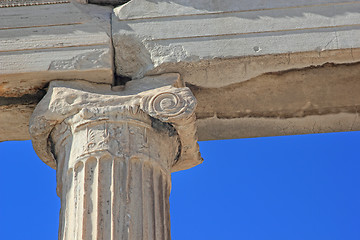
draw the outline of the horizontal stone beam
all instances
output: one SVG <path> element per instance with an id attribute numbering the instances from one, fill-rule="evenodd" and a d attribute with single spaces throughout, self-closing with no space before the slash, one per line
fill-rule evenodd
<path id="1" fill-rule="evenodd" d="M 20 97 L 26 94 L 35 94 L 38 90 L 47 86 L 50 81 L 58 79 L 70 80 L 75 79 L 82 79 L 95 82 L 113 83 L 113 48 L 111 42 L 110 20 L 112 8 L 108 7 L 78 4 L 64 1 L 58 4 L 42 5 L 34 5 L 19 7 L 12 7 L 0 8 L 0 97 Z"/>
<path id="2" fill-rule="evenodd" d="M 223 87 L 232 84 L 247 81 L 266 73 L 290 70 L 322 65 L 326 63 L 351 63 L 360 61 L 359 49 L 360 25 L 360 1 L 346 1 L 342 0 L 334 1 L 325 0 L 295 1 L 249 1 L 239 4 L 238 0 L 214 1 L 200 0 L 192 3 L 186 0 L 161 1 L 145 0 L 134 0 L 115 9 L 112 21 L 113 40 L 115 48 L 115 61 L 117 74 L 134 78 L 166 72 L 179 72 L 186 82 L 201 87 L 212 88 Z"/>
<path id="3" fill-rule="evenodd" d="M 360 63 L 340 65 L 328 64 L 324 66 L 266 74 L 250 81 L 236 84 L 221 88 L 203 88 L 188 84 L 198 101 L 198 106 L 196 110 L 199 140 L 206 140 L 255 137 L 316 133 L 351 131 L 360 130 L 360 120 L 358 113 L 360 98 L 358 94 L 360 90 Z M 30 116 L 34 108 L 43 95 L 43 91 L 36 94 L 15 98 L 0 98 L 0 141 L 11 140 L 26 140 L 30 138 L 28 132 L 28 124 Z"/>
<path id="4" fill-rule="evenodd" d="M 113 10 L 108 7 L 70 3 L 0 9 L 0 141 L 29 139 L 28 121 L 34 107 L 41 98 L 49 82 L 56 79 L 69 80 L 78 79 L 94 82 L 117 84 L 113 79 L 115 69 L 118 78 L 126 81 L 166 73 L 179 73 L 182 79 L 193 92 L 199 103 L 196 110 L 199 140 L 271 136 L 360 130 L 358 113 L 360 82 L 360 1 L 333 0 L 281 1 L 246 1 L 241 4 L 236 0 L 214 1 L 200 0 L 196 1 L 180 0 L 165 1 L 159 0 L 133 0 Z"/>

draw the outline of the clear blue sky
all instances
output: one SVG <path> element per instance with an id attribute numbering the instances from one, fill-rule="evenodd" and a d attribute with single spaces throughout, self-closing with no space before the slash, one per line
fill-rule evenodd
<path id="1" fill-rule="evenodd" d="M 200 142 L 200 150 L 205 160 L 203 164 L 195 168 L 172 175 L 171 212 L 172 240 L 225 240 L 230 239 L 259 240 L 360 240 L 360 155 L 359 148 L 360 132 L 294 136 Z M 0 240 L 57 240 L 58 216 L 60 202 L 55 191 L 55 171 L 44 164 L 36 156 L 29 141 L 22 142 L 0 142 L 1 159 L 0 176 Z"/>

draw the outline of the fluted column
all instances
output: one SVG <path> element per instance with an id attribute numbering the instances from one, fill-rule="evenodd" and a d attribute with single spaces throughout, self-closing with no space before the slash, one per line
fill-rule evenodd
<path id="1" fill-rule="evenodd" d="M 30 124 L 30 131 L 35 149 L 41 159 L 49 165 L 57 169 L 57 191 L 61 201 L 59 239 L 65 240 L 112 239 L 136 240 L 145 239 L 170 239 L 169 197 L 171 186 L 171 172 L 189 168 L 202 162 L 196 141 L 194 111 L 196 104 L 195 100 L 189 89 L 183 86 L 177 74 L 167 74 L 167 75 L 131 81 L 121 91 L 113 91 L 109 85 L 101 85 L 78 81 L 72 82 L 55 81 L 51 83 L 47 94 L 34 111 Z"/>

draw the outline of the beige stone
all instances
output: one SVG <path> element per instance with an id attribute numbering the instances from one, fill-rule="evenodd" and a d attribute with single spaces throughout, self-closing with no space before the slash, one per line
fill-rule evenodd
<path id="1" fill-rule="evenodd" d="M 360 77 L 359 72 L 360 53 L 359 38 L 359 1 L 339 0 L 264 1 L 258 0 L 240 2 L 236 0 L 214 1 L 200 0 L 196 1 L 180 0 L 167 1 L 157 0 L 133 0 L 115 9 L 110 20 L 112 10 L 107 7 L 71 3 L 8 9 L 0 9 L 0 27 L 0 46 L 6 52 L 0 52 L 0 141 L 29 139 L 28 120 L 35 106 L 40 100 L 50 81 L 55 79 L 68 80 L 80 79 L 92 82 L 102 82 L 117 85 L 117 81 L 113 82 L 113 71 L 133 79 L 166 73 L 179 73 L 181 78 L 193 92 L 198 101 L 198 107 L 196 111 L 200 140 L 255 137 L 360 130 L 358 114 Z M 59 63 L 70 63 L 56 70 L 49 70 L 49 59 L 60 59 Z M 109 50 L 109 54 L 91 55 L 95 58 L 82 57 L 82 50 L 88 53 Z M 85 43 L 80 52 L 76 46 Z M 44 20 L 50 25 L 40 26 Z M 26 47 L 28 51 L 17 51 Z M 103 62 L 100 55 L 106 57 Z M 9 117 L 15 122 L 8 122 Z M 116 54 L 112 54 L 113 46 Z M 40 28 L 46 32 L 40 33 Z M 63 48 L 58 45 L 64 43 Z"/>
<path id="2" fill-rule="evenodd" d="M 113 88 L 109 85 L 77 81 L 68 82 L 56 81 L 51 83 L 48 92 L 35 109 L 30 122 L 30 132 L 35 150 L 41 159 L 50 166 L 57 169 L 57 191 L 61 201 L 59 239 L 73 240 L 86 239 L 170 239 L 169 197 L 171 186 L 171 172 L 189 168 L 202 162 L 197 143 L 195 123 L 195 114 L 196 100 L 188 88 L 184 87 L 177 74 L 169 74 L 129 82 L 124 88 Z"/>
<path id="3" fill-rule="evenodd" d="M 49 81 L 59 79 L 66 80 L 81 79 L 94 82 L 113 83 L 113 54 L 110 19 L 112 8 L 101 6 L 79 4 L 75 2 L 65 1 L 60 4 L 4 8 L 0 8 L 0 96 L 9 97 L 20 97 L 26 94 L 35 94 L 38 90 L 47 86 Z"/>
<path id="4" fill-rule="evenodd" d="M 238 0 L 193 1 L 183 0 L 164 1 L 160 0 L 134 0 L 115 9 L 112 20 L 112 31 L 115 50 L 115 61 L 117 73 L 135 78 L 150 74 L 178 71 L 188 83 L 207 88 L 216 88 L 247 81 L 268 72 L 274 72 L 322 65 L 326 63 L 350 63 L 359 61 L 359 56 L 353 54 L 352 50 L 358 50 L 360 46 L 359 40 L 360 6 L 360 1 L 332 0 L 290 1 L 286 0 L 272 1 L 263 1 L 259 0 L 239 2 Z"/>

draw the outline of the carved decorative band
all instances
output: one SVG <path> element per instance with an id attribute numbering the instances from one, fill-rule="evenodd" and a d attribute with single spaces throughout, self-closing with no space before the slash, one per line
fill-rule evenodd
<path id="1" fill-rule="evenodd" d="M 137 144 L 124 148 L 120 146 L 129 146 L 124 139 L 137 139 L 143 142 L 142 138 L 149 132 L 156 130 L 155 137 L 162 132 L 170 137 L 174 136 L 175 130 L 181 142 L 180 157 L 174 169 L 179 170 L 184 169 L 202 162 L 196 143 L 195 115 L 196 100 L 190 89 L 185 87 L 177 88 L 170 84 L 166 85 L 161 81 L 162 77 L 158 76 L 151 84 L 147 83 L 145 89 L 143 81 L 132 81 L 127 88 L 120 92 L 111 91 L 110 85 L 95 85 L 91 83 L 80 81 L 55 81 L 50 84 L 48 93 L 35 109 L 30 121 L 30 132 L 35 150 L 42 160 L 50 166 L 56 169 L 56 163 L 49 135 L 56 141 L 60 140 L 60 145 L 64 145 L 68 142 L 76 142 L 82 146 L 72 149 L 75 155 L 80 156 L 84 153 L 89 153 L 100 150 L 108 150 L 115 155 L 129 149 L 144 152 L 151 145 L 157 146 L 163 137 L 158 136 L 157 140 L 148 137 L 143 146 Z M 97 134 L 94 140 L 88 141 L 89 135 L 84 135 L 83 130 L 92 129 Z M 61 123 L 65 123 L 69 127 L 58 133 L 54 128 Z M 108 144 L 104 139 L 120 134 L 122 138 L 114 137 Z M 159 121 L 169 123 L 172 127 L 171 131 L 166 125 L 158 125 Z M 105 127 L 111 125 L 112 133 L 107 134 Z M 123 126 L 129 129 L 122 132 Z M 177 73 L 174 79 L 179 79 Z"/>
<path id="2" fill-rule="evenodd" d="M 119 118 L 114 120 L 108 118 L 104 118 L 94 119 L 90 121 L 85 121 L 81 122 L 77 125 L 74 126 L 74 132 L 77 132 L 86 128 L 87 127 L 93 127 L 98 125 L 109 124 L 118 125 L 122 125 L 126 124 L 144 128 L 150 129 L 152 128 L 150 119 L 142 120 L 136 119 L 124 116 L 123 118 Z"/>

